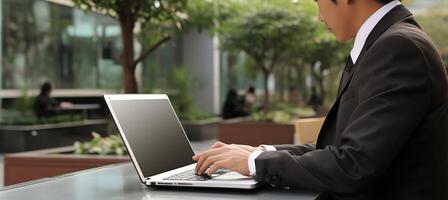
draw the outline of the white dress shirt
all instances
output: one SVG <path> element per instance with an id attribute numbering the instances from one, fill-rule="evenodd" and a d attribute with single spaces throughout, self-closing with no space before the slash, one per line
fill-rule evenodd
<path id="1" fill-rule="evenodd" d="M 254 176 L 256 175 L 255 160 L 263 151 L 259 150 L 255 150 L 257 151 L 252 152 L 249 157 L 248 160 L 248 169 L 249 167 L 250 176 Z M 265 151 L 276 151 L 276 148 L 274 146 L 270 145 L 259 145 L 265 149 Z"/>
<path id="2" fill-rule="evenodd" d="M 353 48 L 351 51 L 351 56 L 353 63 L 357 63 L 356 62 L 360 54 L 369 35 L 374 28 L 385 15 L 391 10 L 397 6 L 401 4 L 399 0 L 395 0 L 380 8 L 365 21 L 359 30 L 355 38 L 355 40 Z"/>
<path id="3" fill-rule="evenodd" d="M 399 0 L 395 0 L 385 5 L 379 9 L 366 20 L 361 27 L 356 36 L 353 48 L 350 53 L 353 63 L 357 63 L 356 62 L 359 56 L 369 35 L 374 28 L 385 15 L 397 6 L 401 4 Z M 249 171 L 251 176 L 255 176 L 256 172 L 255 159 L 264 151 L 256 150 L 249 155 L 248 161 L 248 165 Z M 266 151 L 276 151 L 275 146 L 266 145 L 262 145 Z"/>

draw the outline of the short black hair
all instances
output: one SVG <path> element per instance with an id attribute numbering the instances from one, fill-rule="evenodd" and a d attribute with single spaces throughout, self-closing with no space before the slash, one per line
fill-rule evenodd
<path id="1" fill-rule="evenodd" d="M 52 86 L 50 82 L 45 82 L 41 87 L 40 95 L 47 96 L 48 96 L 51 90 L 52 90 Z"/>
<path id="2" fill-rule="evenodd" d="M 384 4 L 390 3 L 391 2 L 395 0 L 375 0 L 378 2 Z M 336 3 L 338 1 L 336 0 L 332 0 L 333 3 Z"/>
<path id="3" fill-rule="evenodd" d="M 250 85 L 247 91 L 249 93 L 255 93 L 255 87 L 251 85 Z"/>

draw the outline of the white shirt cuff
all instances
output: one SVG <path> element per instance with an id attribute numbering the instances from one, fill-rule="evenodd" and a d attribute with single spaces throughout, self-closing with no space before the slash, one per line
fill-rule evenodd
<path id="1" fill-rule="evenodd" d="M 248 166 L 250 174 L 250 176 L 255 176 L 256 174 L 255 159 L 264 151 L 258 150 L 254 150 L 256 151 L 253 151 L 250 155 L 248 159 Z"/>
<path id="2" fill-rule="evenodd" d="M 260 145 L 260 147 L 262 147 L 267 151 L 276 151 L 277 149 L 272 145 Z"/>

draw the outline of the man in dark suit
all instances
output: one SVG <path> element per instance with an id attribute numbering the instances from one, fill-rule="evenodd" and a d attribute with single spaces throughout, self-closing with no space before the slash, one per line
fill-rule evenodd
<path id="1" fill-rule="evenodd" d="M 409 11 L 397 0 L 317 0 L 320 18 L 336 36 L 338 40 L 343 41 L 355 38 L 355 42 L 343 73 L 336 101 L 329 112 L 321 130 L 316 145 L 284 145 L 253 147 L 242 145 L 229 145 L 217 142 L 210 150 L 192 157 L 197 161 L 197 170 L 199 174 L 206 173 L 211 174 L 221 167 L 234 170 L 242 174 L 254 176 L 257 180 L 275 186 L 309 189 L 322 192 L 318 199 L 448 199 L 448 103 L 448 87 L 447 74 L 439 54 L 431 40 L 421 29 Z"/>

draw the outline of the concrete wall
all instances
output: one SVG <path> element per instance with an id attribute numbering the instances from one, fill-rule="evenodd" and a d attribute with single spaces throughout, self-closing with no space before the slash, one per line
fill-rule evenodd
<path id="1" fill-rule="evenodd" d="M 182 39 L 183 65 L 188 68 L 193 77 L 197 86 L 194 91 L 194 98 L 196 105 L 204 111 L 216 114 L 220 113 L 220 91 L 219 83 L 220 85 L 219 74 L 219 41 L 216 37 L 212 37 L 205 31 L 199 32 L 194 30 L 183 35 Z"/>

